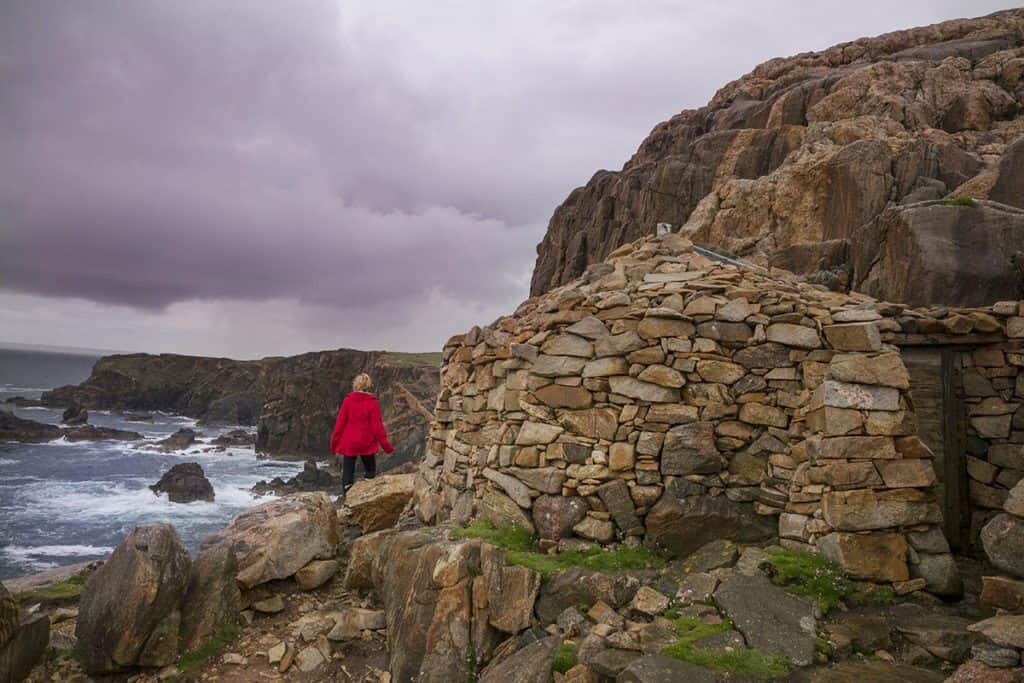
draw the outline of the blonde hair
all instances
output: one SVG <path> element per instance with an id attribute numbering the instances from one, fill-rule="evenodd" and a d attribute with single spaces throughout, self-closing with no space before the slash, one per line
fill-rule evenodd
<path id="1" fill-rule="evenodd" d="M 363 392 L 369 392 L 372 388 L 372 381 L 369 375 L 365 373 L 361 373 L 354 378 L 353 383 L 353 390 Z"/>

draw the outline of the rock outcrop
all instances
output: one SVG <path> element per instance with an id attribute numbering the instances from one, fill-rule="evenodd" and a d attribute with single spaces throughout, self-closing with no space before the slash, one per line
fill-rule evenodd
<path id="1" fill-rule="evenodd" d="M 156 448 L 164 452 L 182 451 L 191 447 L 202 434 L 190 428 L 182 428 L 169 436 L 159 441 L 155 445 Z"/>
<path id="2" fill-rule="evenodd" d="M 440 361 L 436 354 L 409 354 L 342 350 L 306 353 L 298 356 L 247 361 L 166 354 L 156 355 L 140 354 L 105 356 L 97 361 L 89 378 L 80 385 L 61 387 L 42 395 L 44 405 L 65 407 L 73 402 L 90 409 L 113 409 L 135 411 L 160 410 L 197 418 L 204 423 L 257 425 L 256 451 L 279 457 L 322 457 L 328 453 L 328 442 L 339 405 L 357 373 L 367 372 L 374 378 L 384 418 L 397 453 L 381 463 L 385 469 L 420 460 L 438 384 L 437 369 Z"/>
<path id="3" fill-rule="evenodd" d="M 226 528 L 204 539 L 202 545 L 203 551 L 223 544 L 232 548 L 237 556 L 238 567 L 237 582 L 247 589 L 272 580 L 288 578 L 313 560 L 333 558 L 339 541 L 337 513 L 329 498 L 324 493 L 300 493 L 269 502 L 246 510 L 234 517 Z"/>
<path id="4" fill-rule="evenodd" d="M 58 439 L 63 437 L 69 441 L 100 441 L 109 440 L 128 441 L 141 440 L 143 436 L 136 432 L 84 424 L 80 426 L 62 427 L 21 418 L 9 412 L 0 409 L 0 442 L 41 443 Z"/>
<path id="5" fill-rule="evenodd" d="M 80 425 L 85 424 L 88 420 L 88 411 L 83 407 L 73 402 L 65 410 L 62 415 L 62 423 L 68 425 Z"/>
<path id="6" fill-rule="evenodd" d="M 195 462 L 175 464 L 163 475 L 158 482 L 149 488 L 157 495 L 166 493 L 170 502 L 181 503 L 188 503 L 198 501 L 212 502 L 215 498 L 215 493 L 212 485 L 206 477 L 201 465 Z"/>
<path id="7" fill-rule="evenodd" d="M 314 460 L 307 460 L 304 464 L 303 471 L 287 480 L 277 477 L 269 481 L 264 480 L 259 482 L 252 487 L 252 492 L 258 495 L 274 494 L 283 495 L 301 492 L 320 491 L 331 493 L 338 493 L 342 492 L 341 476 L 333 473 L 326 467 L 320 468 Z"/>
<path id="8" fill-rule="evenodd" d="M 998 299 L 1016 299 L 1021 278 L 1014 254 L 1024 250 L 1024 48 L 1024 10 L 1014 9 L 975 19 L 964 19 L 852 41 L 819 52 L 768 61 L 720 90 L 704 108 L 685 111 L 656 127 L 620 172 L 600 171 L 556 209 L 539 249 L 530 292 L 537 295 L 573 279 L 623 245 L 653 231 L 662 222 L 694 239 L 755 263 L 782 267 L 838 289 L 854 289 L 887 300 L 913 304 L 983 305 Z"/>
<path id="9" fill-rule="evenodd" d="M 106 427 L 102 427 L 87 424 L 81 426 L 64 428 L 62 431 L 64 438 L 70 441 L 101 441 L 105 440 L 124 441 L 135 441 L 143 439 L 143 435 L 137 432 Z"/>
<path id="10" fill-rule="evenodd" d="M 60 438 L 63 434 L 63 430 L 56 426 L 37 422 L 18 417 L 11 412 L 0 410 L 0 442 L 39 443 L 50 441 Z"/>
<path id="11" fill-rule="evenodd" d="M 413 496 L 415 475 L 411 474 L 377 476 L 373 479 L 365 479 L 358 481 L 346 492 L 344 504 L 351 510 L 352 519 L 361 527 L 364 534 L 393 527 L 409 501 Z"/>
<path id="12" fill-rule="evenodd" d="M 136 527 L 115 550 L 108 559 L 89 579 L 82 593 L 76 630 L 79 657 L 86 670 L 93 674 L 113 673 L 134 666 L 160 667 L 173 663 L 179 654 L 179 632 L 181 621 L 181 605 L 190 577 L 190 558 L 173 527 L 165 523 Z"/>
<path id="13" fill-rule="evenodd" d="M 466 680 L 482 669 L 501 641 L 529 628 L 541 581 L 540 575 L 526 568 L 506 565 L 504 551 L 476 540 L 456 542 L 446 540 L 444 529 L 435 528 L 404 532 L 386 530 L 360 537 L 353 545 L 344 583 L 349 588 L 375 588 L 384 600 L 389 645 L 390 669 L 393 680 L 435 681 Z M 550 652 L 543 672 L 550 673 Z M 488 680 L 508 680 L 493 677 Z"/>

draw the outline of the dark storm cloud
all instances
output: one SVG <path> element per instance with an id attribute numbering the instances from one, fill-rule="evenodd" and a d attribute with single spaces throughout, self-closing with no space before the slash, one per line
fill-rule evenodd
<path id="1" fill-rule="evenodd" d="M 525 295 L 535 245 L 554 206 L 599 167 L 620 167 L 652 125 L 685 107 L 700 106 L 722 85 L 766 59 L 906 26 L 995 10 L 994 3 L 919 2 L 851 6 L 847 3 L 736 2 L 709 6 L 662 0 L 625 4 L 601 0 L 550 3 L 258 1 L 0 0 L 0 289 L 27 298 L 9 301 L 8 318 L 26 326 L 38 297 L 82 299 L 103 304 L 79 327 L 85 344 L 126 306 L 180 319 L 181 328 L 217 315 L 182 305 L 198 301 L 220 306 L 244 338 L 251 303 L 307 307 L 289 320 L 299 337 L 360 345 L 360 328 L 372 327 L 381 345 L 435 347 L 443 335 L 508 310 Z M 440 302 L 439 321 L 419 336 L 404 324 Z M 139 324 L 138 344 L 151 346 L 164 329 Z M 229 341 L 210 342 L 213 352 L 232 353 Z"/>

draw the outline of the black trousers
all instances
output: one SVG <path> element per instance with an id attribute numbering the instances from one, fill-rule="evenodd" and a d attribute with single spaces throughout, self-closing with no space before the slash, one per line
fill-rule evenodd
<path id="1" fill-rule="evenodd" d="M 357 457 L 345 456 L 338 456 L 341 458 L 343 467 L 342 476 L 342 482 L 343 490 L 346 491 L 353 485 L 355 472 L 355 468 Z M 374 479 L 376 471 L 375 455 L 364 455 L 357 458 L 362 461 L 364 472 L 365 479 Z"/>

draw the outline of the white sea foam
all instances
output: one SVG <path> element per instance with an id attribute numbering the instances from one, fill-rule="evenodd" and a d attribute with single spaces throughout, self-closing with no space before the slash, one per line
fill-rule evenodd
<path id="1" fill-rule="evenodd" d="M 3 552 L 15 558 L 24 559 L 36 557 L 84 557 L 109 554 L 114 548 L 90 545 L 44 545 L 42 546 L 10 546 L 3 548 Z"/>
<path id="2" fill-rule="evenodd" d="M 104 558 L 114 550 L 110 547 L 87 545 L 44 545 L 42 546 L 11 546 L 0 548 L 0 553 L 7 556 L 16 564 L 35 570 L 41 570 L 52 569 L 67 563 L 55 560 L 67 558 Z"/>
<path id="3" fill-rule="evenodd" d="M 0 458 L 0 466 L 14 465 L 19 463 L 17 460 Z"/>

